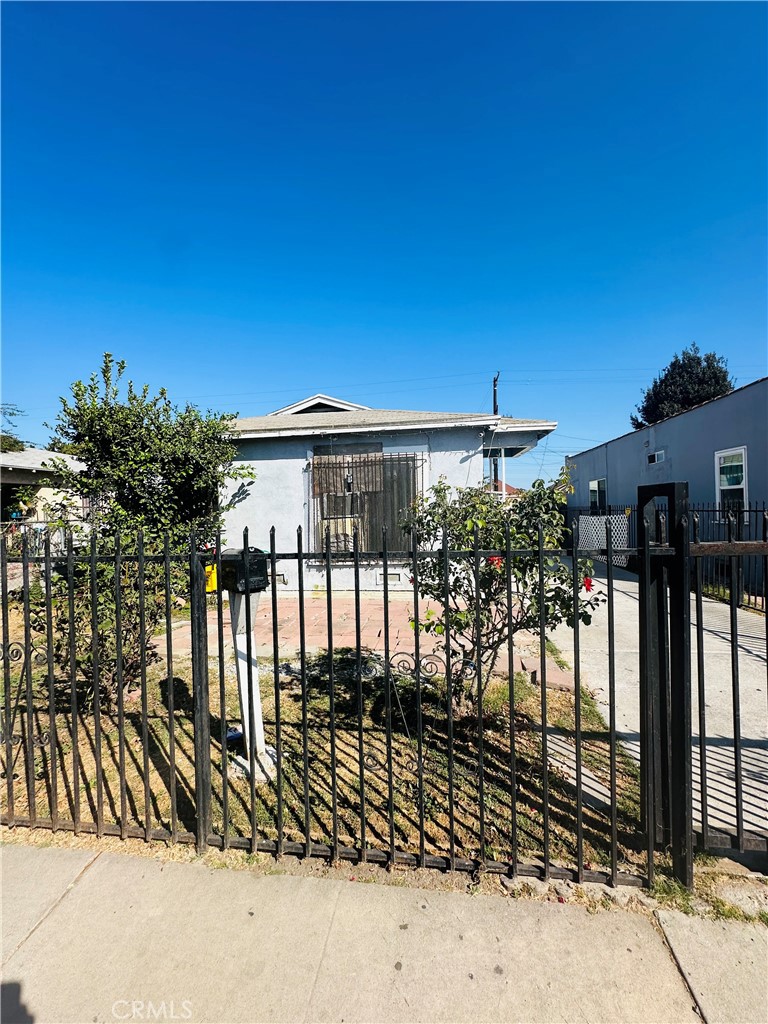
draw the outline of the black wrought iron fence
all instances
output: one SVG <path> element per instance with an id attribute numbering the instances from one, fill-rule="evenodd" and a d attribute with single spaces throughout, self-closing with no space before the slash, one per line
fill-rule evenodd
<path id="1" fill-rule="evenodd" d="M 729 515 L 723 525 L 709 509 L 691 515 L 691 579 L 694 596 L 692 612 L 695 667 L 692 703 L 694 711 L 694 823 L 700 848 L 707 850 L 765 848 L 768 831 L 768 634 L 764 584 L 768 577 L 768 511 L 761 511 L 762 530 L 757 516 Z M 762 601 L 758 592 L 758 582 L 762 585 Z"/>
<path id="2" fill-rule="evenodd" d="M 735 592 L 738 606 L 765 612 L 768 606 L 766 597 L 768 581 L 762 557 L 755 554 L 741 555 L 734 566 L 727 556 L 714 554 L 702 557 L 700 565 L 702 591 L 707 596 L 729 603 L 732 588 Z M 768 511 L 764 502 L 737 508 L 710 503 L 689 503 L 689 514 L 696 517 L 698 535 L 701 542 L 708 543 L 735 541 L 764 541 L 768 539 L 766 526 Z M 591 532 L 597 538 L 602 538 L 600 546 L 604 547 L 605 523 L 609 518 L 613 524 L 614 538 L 621 536 L 630 548 L 638 547 L 638 505 L 634 503 L 626 505 L 612 505 L 598 511 L 585 507 L 568 506 L 567 522 L 570 529 L 576 521 L 580 523 L 582 536 Z M 638 573 L 638 564 L 630 556 L 626 566 L 632 572 Z M 662 512 L 666 506 L 660 503 L 658 512 Z"/>
<path id="3" fill-rule="evenodd" d="M 662 534 L 643 533 L 640 546 L 615 546 L 610 525 L 603 548 L 586 548 L 575 535 L 577 551 L 545 548 L 542 530 L 529 548 L 484 547 L 478 534 L 472 550 L 453 549 L 390 551 L 386 529 L 379 550 L 361 551 L 356 531 L 351 552 L 304 551 L 301 529 L 291 550 L 278 551 L 273 529 L 266 558 L 267 591 L 254 594 L 253 552 L 234 566 L 195 546 L 146 550 L 140 537 L 90 542 L 84 551 L 67 540 L 63 557 L 55 557 L 48 539 L 41 554 L 11 554 L 0 539 L 3 647 L 2 758 L 5 824 L 247 850 L 459 870 L 638 884 L 652 877 L 655 856 L 673 840 L 669 816 L 670 787 L 680 764 L 666 760 L 671 730 L 687 723 L 687 760 L 680 763 L 694 804 L 684 828 L 707 848 L 764 848 L 768 819 L 755 796 L 767 754 L 741 690 L 765 655 L 765 631 L 756 636 L 746 673 L 742 614 L 732 589 L 727 636 L 716 638 L 735 650 L 724 698 L 722 661 L 706 651 L 715 620 L 700 578 L 706 558 L 715 557 L 696 525 L 683 542 L 662 524 Z M 492 673 L 481 629 L 457 639 L 457 623 L 479 622 L 491 575 L 497 604 L 510 610 L 526 599 L 536 607 L 535 622 L 503 644 Z M 551 572 L 574 607 L 589 593 L 601 594 L 593 625 L 573 622 L 566 663 L 550 643 Z M 691 729 L 690 644 L 679 600 L 666 605 L 672 565 L 693 574 L 697 677 L 693 709 L 699 732 Z M 640 635 L 656 668 L 637 666 L 617 644 L 616 618 L 649 611 L 653 599 L 655 632 Z M 615 558 L 622 554 L 654 567 L 654 588 L 616 580 Z M 452 601 L 452 571 L 467 573 L 478 599 L 461 606 L 458 620 L 443 613 Z M 421 579 L 435 559 L 448 567 L 441 599 L 425 599 Z M 585 671 L 581 650 L 584 631 L 594 630 L 605 650 Z M 410 594 L 389 593 L 388 576 L 393 567 L 409 572 Z M 360 570 L 372 562 L 381 567 L 379 592 L 362 589 Z M 724 548 L 723 558 L 768 557 L 768 547 Z M 297 590 L 282 587 L 280 564 L 296 562 Z M 687 650 L 688 670 L 668 661 L 672 634 L 679 650 Z M 8 570 L 20 567 L 24 585 L 18 597 L 7 589 Z M 618 663 L 624 676 L 636 671 L 637 687 L 617 686 Z M 590 576 L 584 560 L 603 558 L 604 571 Z M 675 712 L 680 693 L 688 693 L 688 718 Z M 730 741 L 720 719 L 734 724 Z"/>
<path id="4" fill-rule="evenodd" d="M 32 555 L 43 555 L 46 536 L 50 537 L 51 548 L 55 553 L 64 550 L 65 540 L 65 530 L 57 528 L 51 528 L 47 522 L 42 521 L 14 519 L 0 522 L 0 533 L 5 537 L 8 551 L 18 555 L 21 554 L 23 540 L 26 536 L 29 550 Z"/>
<path id="5" fill-rule="evenodd" d="M 166 539 L 163 552 L 146 553 L 141 536 L 126 544 L 118 538 L 98 548 L 95 536 L 82 547 L 68 533 L 62 551 L 54 548 L 55 533 L 45 533 L 39 555 L 24 535 L 20 554 L 10 554 L 5 536 L 0 539 L 2 590 L 2 739 L 5 798 L 3 821 L 68 830 L 148 838 L 166 835 L 158 819 L 167 820 L 172 838 L 179 838 L 177 809 L 186 783 L 174 764 L 177 730 L 189 730 L 186 712 L 191 706 L 191 673 L 182 659 L 180 674 L 174 665 L 173 614 L 176 593 L 182 603 L 188 586 L 190 558 L 199 559 L 197 552 L 172 552 Z M 12 594 L 8 577 L 21 575 L 21 591 Z M 194 809 L 194 800 L 186 799 L 187 820 Z"/>

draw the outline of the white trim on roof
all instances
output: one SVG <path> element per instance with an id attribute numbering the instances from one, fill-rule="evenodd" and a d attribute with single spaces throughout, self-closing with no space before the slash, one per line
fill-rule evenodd
<path id="1" fill-rule="evenodd" d="M 332 406 L 335 410 L 342 411 L 368 411 L 370 407 L 340 399 L 320 393 L 318 393 L 293 404 L 283 407 L 272 412 L 266 415 L 271 416 L 300 413 L 318 403 Z"/>
<path id="2" fill-rule="evenodd" d="M 233 430 L 231 435 L 236 439 L 255 439 L 281 437 L 312 436 L 323 436 L 344 434 L 385 433 L 405 431 L 421 432 L 428 430 L 474 427 L 484 430 L 494 430 L 499 438 L 509 434 L 536 434 L 538 439 L 554 431 L 557 426 L 557 422 L 538 421 L 534 424 L 506 425 L 493 418 L 485 419 L 472 418 L 464 420 L 440 421 L 421 421 L 363 424 L 321 426 L 310 428 L 299 426 L 265 431 Z"/>
<path id="3" fill-rule="evenodd" d="M 0 453 L 0 468 L 7 470 L 27 471 L 37 473 L 53 473 L 54 469 L 51 465 L 51 460 L 60 459 L 73 469 L 78 470 L 85 469 L 84 464 L 70 455 L 37 448 L 26 448 L 19 452 L 6 452 Z"/>

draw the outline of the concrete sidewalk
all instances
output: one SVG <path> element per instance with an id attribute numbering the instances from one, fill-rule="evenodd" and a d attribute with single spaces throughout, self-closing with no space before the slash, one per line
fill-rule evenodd
<path id="1" fill-rule="evenodd" d="M 675 956 L 654 918 L 621 910 L 590 913 L 581 906 L 352 882 L 353 866 L 340 873 L 340 880 L 228 870 L 95 851 L 7 845 L 3 848 L 3 1021 L 70 1022 L 132 1020 L 182 1020 L 215 1022 L 298 1021 L 504 1021 L 677 1022 L 705 1020 L 759 1022 L 768 1021 L 768 931 L 762 926 L 708 921 L 670 913 L 658 916 Z"/>

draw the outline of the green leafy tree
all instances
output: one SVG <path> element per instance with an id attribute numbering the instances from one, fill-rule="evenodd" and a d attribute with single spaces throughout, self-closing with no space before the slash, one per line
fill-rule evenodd
<path id="1" fill-rule="evenodd" d="M 188 552 L 191 534 L 202 544 L 211 540 L 221 525 L 224 512 L 245 496 L 250 470 L 235 467 L 236 450 L 229 433 L 234 416 L 200 412 L 195 406 L 174 407 L 164 389 L 151 396 L 147 385 L 138 390 L 130 381 L 121 389 L 126 364 L 105 353 L 100 373 L 71 385 L 71 398 L 63 398 L 50 447 L 76 457 L 82 469 L 53 454 L 49 463 L 57 475 L 61 497 L 49 511 L 55 523 L 72 531 L 77 554 L 72 598 L 75 615 L 70 616 L 69 583 L 63 574 L 54 579 L 54 640 L 58 661 L 68 661 L 70 636 L 74 631 L 77 667 L 82 678 L 91 680 L 96 652 L 102 691 L 108 704 L 115 696 L 119 678 L 126 687 L 137 680 L 143 652 L 150 662 L 155 655 L 150 641 L 165 611 L 165 566 L 152 556 L 140 569 L 139 557 Z M 171 579 L 174 603 L 187 597 L 188 573 L 185 561 L 174 560 Z M 113 556 L 119 543 L 122 559 L 119 580 L 113 561 L 97 561 L 94 580 L 86 557 L 90 543 L 96 546 L 99 556 Z M 226 482 L 235 478 L 243 481 L 228 504 L 219 502 Z M 122 657 L 117 650 L 117 597 L 119 592 Z M 97 594 L 95 607 L 91 596 L 94 582 Z M 92 643 L 95 617 L 97 644 Z"/>
<path id="2" fill-rule="evenodd" d="M 638 415 L 631 414 L 630 418 L 633 429 L 639 429 L 689 409 L 702 403 L 726 394 L 733 390 L 734 384 L 728 373 L 725 359 L 712 352 L 702 355 L 695 342 L 680 355 L 675 354 L 671 362 L 644 392 L 642 402 L 636 407 Z"/>
<path id="3" fill-rule="evenodd" d="M 127 365 L 106 353 L 99 374 L 93 374 L 88 382 L 76 381 L 71 387 L 72 400 L 63 397 L 50 446 L 55 451 L 66 451 L 85 466 L 77 470 L 62 459 L 50 459 L 56 471 L 62 491 L 81 500 L 84 507 L 83 519 L 100 534 L 143 530 L 146 542 L 155 544 L 167 533 L 174 543 L 184 542 L 194 530 L 208 538 L 221 526 L 224 511 L 244 496 L 241 489 L 226 507 L 219 502 L 226 480 L 251 477 L 250 470 L 235 467 L 236 448 L 229 434 L 235 415 L 205 414 L 191 404 L 179 409 L 172 404 L 164 388 L 151 397 L 148 386 L 136 389 L 130 380 L 123 398 L 119 387 Z M 69 520 L 66 502 L 59 510 Z"/>
<path id="4" fill-rule="evenodd" d="M 26 414 L 13 403 L 1 403 L 0 408 L 0 452 L 17 452 L 25 450 L 25 443 L 19 438 L 16 423 L 17 419 Z"/>
<path id="5" fill-rule="evenodd" d="M 476 699 L 476 681 L 472 666 L 480 649 L 483 691 L 487 685 L 503 646 L 520 630 L 539 631 L 540 602 L 544 600 L 547 629 L 565 622 L 572 625 L 576 617 L 587 624 L 600 599 L 592 590 L 591 563 L 579 560 L 578 575 L 582 586 L 574 602 L 572 567 L 555 552 L 563 548 L 565 533 L 564 509 L 570 484 L 566 470 L 549 486 L 540 479 L 513 501 L 502 501 L 483 487 L 451 489 L 442 478 L 427 494 L 416 499 L 403 524 L 415 533 L 419 549 L 441 549 L 445 536 L 450 550 L 466 552 L 476 549 L 500 553 L 481 557 L 477 571 L 474 557 L 449 557 L 447 565 L 442 555 L 421 558 L 418 563 L 418 592 L 428 607 L 413 627 L 438 637 L 437 649 L 445 653 L 449 644 L 451 658 L 461 680 L 458 684 L 457 705 L 460 711 L 470 697 Z M 540 588 L 538 548 L 542 542 L 544 586 Z M 508 536 L 510 550 L 517 551 L 507 567 L 505 556 Z M 512 601 L 508 600 L 507 576 L 508 571 Z M 448 605 L 443 607 L 447 588 Z"/>

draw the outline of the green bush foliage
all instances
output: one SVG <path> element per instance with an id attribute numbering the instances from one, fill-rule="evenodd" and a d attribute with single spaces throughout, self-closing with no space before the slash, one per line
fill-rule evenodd
<path id="1" fill-rule="evenodd" d="M 512 500 L 499 500 L 498 496 L 482 487 L 451 489 L 443 479 L 416 500 L 404 520 L 405 528 L 415 533 L 418 549 L 441 549 L 445 537 L 450 551 L 498 551 L 484 556 L 449 556 L 448 561 L 441 555 L 419 558 L 417 587 L 425 609 L 413 627 L 438 637 L 438 648 L 444 652 L 449 645 L 454 665 L 476 665 L 479 649 L 481 686 L 484 692 L 503 646 L 520 630 L 538 631 L 542 598 L 547 630 L 565 622 L 572 625 L 576 617 L 586 625 L 601 599 L 591 589 L 591 563 L 580 559 L 577 570 L 582 586 L 575 602 L 571 566 L 556 552 L 563 547 L 566 536 L 564 511 L 569 485 L 566 470 L 550 485 L 538 479 L 527 492 Z M 465 672 L 460 677 L 458 700 L 477 697 L 477 677 Z M 543 590 L 540 586 L 538 550 L 539 541 L 543 550 Z M 508 545 L 515 553 L 508 566 L 504 554 Z M 443 606 L 447 588 L 449 602 Z M 508 579 L 512 597 L 508 601 Z"/>
<path id="2" fill-rule="evenodd" d="M 72 636 L 77 675 L 91 681 L 97 668 L 105 703 L 113 703 L 120 680 L 125 688 L 141 680 L 143 666 L 155 656 L 149 642 L 166 612 L 166 568 L 156 556 L 169 555 L 170 591 L 174 604 L 188 597 L 189 551 L 212 540 L 228 507 L 245 497 L 251 471 L 235 466 L 236 450 L 229 433 L 234 417 L 173 406 L 163 388 L 152 397 L 147 386 L 137 389 L 130 381 L 121 389 L 126 364 L 106 353 L 99 373 L 71 385 L 71 399 L 63 398 L 50 447 L 68 453 L 85 465 L 81 471 L 52 455 L 51 462 L 59 478 L 63 497 L 48 512 L 53 524 L 66 528 L 72 548 L 70 569 L 60 560 L 51 582 L 53 602 L 53 638 L 57 662 L 70 665 Z M 219 501 L 228 480 L 242 481 L 227 506 Z M 118 575 L 113 558 L 119 548 L 122 563 Z M 89 556 L 93 548 L 99 555 L 93 572 Z M 140 552 L 148 559 L 140 566 Z"/>

